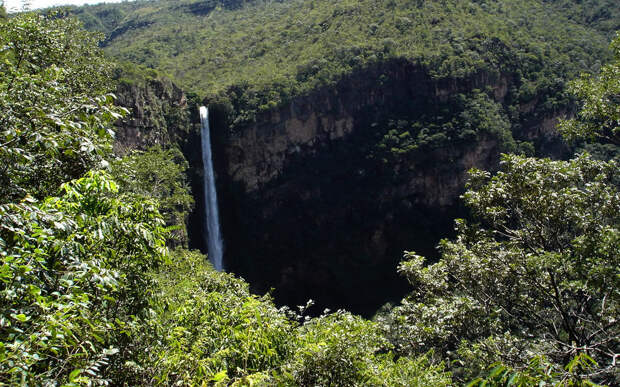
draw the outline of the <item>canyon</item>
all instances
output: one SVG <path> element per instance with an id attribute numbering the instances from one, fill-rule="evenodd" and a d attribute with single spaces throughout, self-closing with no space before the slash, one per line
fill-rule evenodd
<path id="1" fill-rule="evenodd" d="M 226 268 L 247 280 L 256 293 L 270 293 L 279 305 L 305 305 L 308 298 L 316 301 L 311 313 L 344 308 L 369 317 L 384 303 L 400 300 L 407 290 L 406 282 L 398 274 L 396 269 L 404 251 L 414 251 L 433 260 L 438 257 L 437 245 L 441 239 L 452 236 L 455 218 L 468 216 L 460 201 L 470 167 L 495 171 L 504 147 L 503 140 L 493 133 L 480 133 L 472 140 L 457 139 L 385 160 L 377 150 L 388 122 L 396 120 L 416 121 L 428 116 L 451 113 L 451 97 L 481 89 L 505 109 L 517 104 L 520 114 L 517 126 L 513 121 L 512 136 L 518 141 L 531 141 L 538 154 L 563 158 L 568 152 L 553 129 L 553 124 L 565 111 L 541 114 L 537 109 L 539 98 L 519 104 L 510 91 L 516 81 L 514 75 L 482 72 L 465 79 L 434 79 L 422 66 L 403 60 L 394 60 L 369 67 L 345 76 L 335 86 L 321 88 L 269 110 L 258 113 L 253 122 L 234 125 L 227 109 L 216 102 L 188 96 L 166 79 L 150 80 L 140 85 L 120 86 L 118 103 L 131 110 L 130 117 L 117 125 L 117 149 L 143 148 L 153 144 L 178 144 L 190 164 L 189 175 L 197 207 L 187 220 L 191 247 L 206 252 L 202 236 L 205 232 L 201 218 L 203 198 L 198 105 L 204 103 L 210 109 L 214 160 L 222 226 L 226 250 L 224 258 Z"/>

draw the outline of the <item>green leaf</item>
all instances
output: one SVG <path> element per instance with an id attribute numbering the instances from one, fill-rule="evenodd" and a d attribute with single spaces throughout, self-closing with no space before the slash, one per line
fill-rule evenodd
<path id="1" fill-rule="evenodd" d="M 480 377 L 478 377 L 467 384 L 466 387 L 474 387 L 480 385 L 480 383 L 484 380 Z"/>
<path id="2" fill-rule="evenodd" d="M 78 378 L 82 371 L 81 369 L 74 369 L 69 375 L 69 381 L 72 382 L 73 382 Z"/>
<path id="3" fill-rule="evenodd" d="M 24 314 L 19 314 L 15 315 L 15 314 L 10 315 L 17 320 L 21 322 L 25 322 L 29 320 L 30 318 Z"/>
<path id="4" fill-rule="evenodd" d="M 493 379 L 494 378 L 500 374 L 500 373 L 506 369 L 506 367 L 502 365 L 498 365 L 492 369 L 489 375 L 489 378 Z"/>
<path id="5" fill-rule="evenodd" d="M 220 382 L 228 378 L 227 372 L 226 370 L 222 370 L 214 375 L 211 379 L 211 381 L 218 382 Z"/>
<path id="6" fill-rule="evenodd" d="M 509 387 L 513 385 L 515 381 L 515 380 L 518 376 L 518 374 L 516 373 L 512 373 L 509 379 L 507 380 L 506 387 Z"/>

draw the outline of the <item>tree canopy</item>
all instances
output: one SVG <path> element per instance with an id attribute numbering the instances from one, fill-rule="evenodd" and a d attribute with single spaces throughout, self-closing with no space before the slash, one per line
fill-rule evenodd
<path id="1" fill-rule="evenodd" d="M 547 100 L 539 104 L 549 111 L 565 107 L 568 102 L 561 93 L 565 81 L 585 70 L 594 72 L 605 58 L 608 36 L 599 30 L 597 22 L 587 23 L 579 4 L 531 0 L 489 1 L 432 1 L 270 0 L 235 2 L 239 7 L 216 6 L 215 1 L 184 0 L 175 2 L 155 1 L 83 7 L 74 10 L 78 17 L 91 22 L 92 28 L 106 33 L 105 51 L 116 58 L 142 64 L 169 74 L 180 86 L 227 106 L 231 114 L 231 121 L 242 124 L 253 120 L 257 112 L 268 110 L 318 88 L 331 86 L 347 75 L 365 68 L 400 58 L 420 66 L 435 79 L 466 79 L 482 73 L 489 77 L 509 73 L 517 85 L 511 98 L 527 103 L 537 96 Z M 597 8 L 606 7 L 612 13 L 619 8 L 616 4 L 596 4 Z"/>
<path id="2" fill-rule="evenodd" d="M 433 263 L 410 251 L 398 269 L 412 284 L 412 293 L 394 308 L 387 308 L 371 322 L 342 310 L 312 318 L 304 314 L 308 305 L 297 310 L 276 307 L 270 297 L 250 294 L 248 283 L 229 274 L 216 272 L 202 254 L 179 247 L 169 252 L 167 245 L 184 246 L 184 233 L 170 234 L 170 226 L 181 226 L 192 201 L 183 176 L 186 164 L 178 150 L 155 148 L 111 161 L 112 122 L 123 114 L 112 105 L 107 62 L 97 46 L 97 36 L 83 31 L 78 22 L 59 13 L 45 15 L 23 14 L 0 21 L 0 313 L 0 383 L 10 385 L 246 385 L 447 386 L 471 381 L 470 386 L 555 384 L 564 385 L 620 384 L 616 363 L 620 346 L 620 179 L 617 161 L 596 160 L 585 153 L 565 162 L 504 154 L 498 173 L 473 170 L 463 199 L 475 219 L 456 221 L 457 238 L 440 243 L 441 259 Z M 569 136 L 613 142 L 617 133 L 619 55 L 615 63 L 605 66 L 597 78 L 582 77 L 573 84 L 573 91 L 584 100 L 582 112 L 563 127 Z M 441 123 L 415 141 L 405 134 L 408 123 L 395 122 L 392 134 L 383 139 L 383 147 L 405 152 L 432 142 L 430 135 L 474 136 L 477 132 L 504 134 L 508 124 L 494 102 L 483 92 L 475 92 L 472 98 L 462 102 L 457 119 Z M 349 4 L 338 11 L 354 15 L 358 8 Z M 454 125 L 462 125 L 472 132 L 451 133 Z M 618 51 L 620 36 L 612 46 Z"/>
<path id="3" fill-rule="evenodd" d="M 620 200 L 618 166 L 615 162 L 602 162 L 583 156 L 567 162 L 505 155 L 501 164 L 501 171 L 491 178 L 489 172 L 473 171 L 464 199 L 480 223 L 457 222 L 458 237 L 453 241 L 444 241 L 441 245 L 442 260 L 425 267 L 423 257 L 408 252 L 400 270 L 414 286 L 414 292 L 395 311 L 394 320 L 407 322 L 402 325 L 396 324 L 395 340 L 407 354 L 434 349 L 456 358 L 467 355 L 463 361 L 476 362 L 475 355 L 467 353 L 472 349 L 484 360 L 502 361 L 514 367 L 526 367 L 533 353 L 543 355 L 561 368 L 578 354 L 585 353 L 597 363 L 596 370 L 582 370 L 586 378 L 589 372 L 613 385 L 615 368 L 613 364 L 620 337 L 618 322 L 620 296 L 618 274 L 620 262 Z M 471 371 L 476 369 L 475 364 L 463 364 Z"/>
<path id="4" fill-rule="evenodd" d="M 106 80 L 110 65 L 96 45 L 101 36 L 83 31 L 78 21 L 55 14 L 49 15 L 25 14 L 0 23 L 0 136 L 0 202 L 4 203 L 30 195 L 39 198 L 51 193 L 67 180 L 80 177 L 88 170 L 97 166 L 111 149 L 112 132 L 109 124 L 121 116 L 122 109 L 113 106 L 113 96 L 109 93 L 112 87 Z"/>
<path id="5" fill-rule="evenodd" d="M 499 364 L 488 378 L 480 377 L 476 383 L 507 383 L 512 380 L 524 385 L 541 382 L 587 384 L 589 380 L 611 385 L 619 383 L 616 361 L 620 340 L 619 310 L 620 294 L 620 180 L 617 161 L 597 161 L 585 153 L 569 161 L 556 161 L 504 154 L 498 174 L 473 169 L 463 199 L 475 217 L 475 222 L 460 220 L 456 222 L 457 238 L 440 244 L 441 260 L 430 264 L 413 252 L 408 252 L 399 269 L 413 285 L 413 292 L 389 315 L 382 316 L 388 334 L 403 353 L 412 354 L 433 350 L 458 364 L 457 371 L 464 379 L 472 378 L 490 364 Z M 573 84 L 572 91 L 585 101 L 576 118 L 563 124 L 562 129 L 570 139 L 581 138 L 613 141 L 620 102 L 615 99 L 613 89 L 620 76 L 614 72 L 620 61 L 620 56 L 615 62 L 604 67 L 599 77 L 594 79 L 584 76 Z M 611 45 L 617 49 L 620 37 Z"/>

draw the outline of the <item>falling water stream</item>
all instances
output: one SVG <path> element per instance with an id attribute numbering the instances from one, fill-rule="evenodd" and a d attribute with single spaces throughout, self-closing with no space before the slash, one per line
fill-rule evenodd
<path id="1" fill-rule="evenodd" d="M 217 271 L 223 271 L 223 243 L 220 229 L 218 209 L 217 194 L 215 182 L 210 135 L 210 131 L 208 111 L 207 107 L 201 106 L 199 109 L 201 124 L 201 139 L 202 155 L 204 175 L 204 190 L 205 218 L 207 233 L 206 243 L 207 241 L 209 259 Z"/>

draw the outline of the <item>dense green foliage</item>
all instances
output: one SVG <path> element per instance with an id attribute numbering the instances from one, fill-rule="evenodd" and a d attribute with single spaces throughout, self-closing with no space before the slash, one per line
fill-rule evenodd
<path id="1" fill-rule="evenodd" d="M 620 298 L 617 268 L 620 264 L 620 200 L 618 166 L 613 162 L 596 162 L 584 156 L 568 162 L 504 156 L 500 173 L 491 178 L 487 172 L 474 171 L 464 199 L 480 220 L 480 224 L 459 223 L 457 240 L 442 242 L 442 261 L 428 266 L 423 265 L 423 258 L 409 252 L 400 269 L 414 286 L 415 291 L 395 312 L 394 339 L 406 354 L 433 349 L 474 362 L 465 365 L 470 373 L 476 369 L 476 361 L 500 360 L 515 366 L 526 366 L 532 353 L 543 354 L 555 363 L 563 366 L 578 353 L 585 352 L 598 363 L 597 376 L 610 383 L 614 380 L 612 363 L 620 335 L 617 322 Z M 467 354 L 473 347 L 476 355 Z"/>
<path id="2" fill-rule="evenodd" d="M 8 171 L 0 212 L 0 383 L 14 385 L 193 385 L 211 383 L 222 385 L 274 384 L 285 385 L 338 383 L 344 385 L 449 385 L 450 378 L 441 365 L 426 357 L 395 359 L 377 325 L 343 311 L 308 320 L 286 309 L 277 309 L 269 298 L 251 295 L 246 282 L 213 270 L 203 255 L 178 248 L 168 255 L 165 240 L 181 245 L 185 235 L 168 235 L 160 209 L 169 225 L 180 226 L 192 202 L 182 175 L 187 165 L 176 149 L 153 148 L 144 152 L 135 152 L 108 164 L 112 119 L 119 117 L 104 96 L 100 104 L 81 105 L 94 99 L 84 89 L 89 82 L 63 78 L 45 78 L 47 68 L 55 74 L 79 74 L 80 70 L 96 67 L 101 57 L 92 40 L 87 39 L 83 54 L 69 50 L 79 44 L 80 31 L 75 21 L 58 15 L 38 16 L 23 14 L 8 20 L 1 31 L 15 37 L 5 52 L 4 82 L 6 94 L 3 127 L 7 136 L 29 130 L 37 141 L 49 141 L 44 147 L 21 138 L 11 137 L 1 145 L 6 155 L 25 154 L 9 166 L 16 170 L 39 171 L 55 179 L 43 184 L 38 180 L 14 179 L 18 175 Z M 15 95 L 28 92 L 28 79 L 43 79 L 42 84 L 30 91 L 45 95 L 61 89 L 65 98 L 51 98 L 30 109 L 21 109 Z M 108 90 L 104 72 L 100 77 L 91 77 L 94 94 Z M 70 57 L 37 56 L 65 46 Z M 94 156 L 71 168 L 76 161 L 70 156 L 82 151 Z M 18 41 L 37 44 L 22 51 L 11 49 Z M 86 150 L 81 147 L 92 138 L 99 142 Z M 63 110 L 74 99 L 80 102 L 69 112 Z M 36 109 L 52 122 L 29 114 Z M 107 172 L 92 167 L 110 168 L 117 181 Z M 67 169 L 82 177 L 59 173 Z"/>
<path id="3" fill-rule="evenodd" d="M 106 63 L 96 45 L 97 37 L 83 32 L 76 21 L 57 15 L 40 16 L 25 14 L 1 21 L 0 106 L 0 155 L 2 163 L 0 195 L 0 383 L 16 385 L 241 385 L 446 386 L 472 380 L 471 385 L 588 385 L 594 382 L 616 385 L 620 382 L 615 362 L 620 344 L 620 276 L 620 178 L 616 161 L 596 161 L 585 154 L 567 162 L 504 155 L 498 174 L 474 170 L 464 197 L 477 222 L 457 220 L 457 238 L 441 242 L 441 260 L 431 264 L 411 251 L 399 268 L 414 288 L 401 304 L 369 321 L 340 310 L 314 318 L 275 306 L 269 296 L 252 295 L 245 281 L 214 270 L 203 255 L 180 248 L 168 252 L 166 245 L 184 245 L 185 233 L 169 234 L 165 226 L 181 226 L 192 203 L 183 175 L 187 165 L 177 149 L 154 148 L 111 161 L 111 124 L 123 111 L 112 107 Z M 433 146 L 442 136 L 457 141 L 475 141 L 488 134 L 504 139 L 505 150 L 515 150 L 507 119 L 497 103 L 484 92 L 476 91 L 470 95 L 453 97 L 457 111 L 451 118 L 412 123 L 395 121 L 378 147 L 384 158 Z M 612 142 L 617 133 L 617 78 L 618 62 L 604 67 L 599 78 L 583 78 L 573 84 L 573 92 L 585 100 L 582 112 L 564 128 L 574 137 L 599 138 Z M 510 15 L 525 3 L 444 3 L 446 9 L 456 13 L 498 7 Z M 329 17 L 364 15 L 366 9 L 345 1 L 334 2 Z M 392 21 L 376 27 L 412 28 L 398 12 L 399 1 L 386 3 L 394 9 Z M 287 15 L 296 1 L 268 4 Z M 326 8 L 309 8 L 310 20 L 321 15 Z M 206 2 L 227 18 L 237 15 Z M 450 13 L 429 25 L 444 25 Z M 236 8 L 241 2 L 222 2 L 222 6 Z M 473 67 L 492 64 L 489 56 Z M 419 3 L 420 8 L 439 6 L 432 2 Z M 314 85 L 312 81 L 295 79 L 302 85 Z M 387 44 L 401 54 L 399 43 Z M 329 23 L 323 32 L 338 30 Z M 144 12 L 145 4 L 130 5 Z M 528 26 L 536 31 L 535 17 Z"/>
<path id="4" fill-rule="evenodd" d="M 615 62 L 605 65 L 595 78 L 585 74 L 579 79 L 570 84 L 570 91 L 578 97 L 583 104 L 575 119 L 564 121 L 560 127 L 560 131 L 570 140 L 585 138 L 591 141 L 599 141 L 616 145 L 620 145 L 620 101 L 620 39 L 616 39 L 611 46 L 615 56 Z"/>
<path id="5" fill-rule="evenodd" d="M 99 31 L 109 35 L 115 31 L 134 11 L 141 13 L 141 8 L 150 6 L 149 0 L 145 1 L 136 1 L 126 2 L 121 5 L 103 5 L 87 6 L 73 9 L 74 13 L 83 21 L 85 29 Z M 172 5 L 171 9 L 185 13 L 197 15 L 205 15 L 217 8 L 234 9 L 238 8 L 245 4 L 254 0 L 205 0 L 199 1 L 185 0 L 181 0 Z"/>
<path id="6" fill-rule="evenodd" d="M 390 313 L 379 316 L 388 335 L 402 353 L 413 354 L 432 350 L 453 361 L 455 375 L 466 380 L 480 374 L 490 363 L 498 364 L 487 377 L 480 377 L 471 384 L 528 385 L 543 382 L 566 385 L 588 385 L 590 380 L 612 385 L 619 384 L 616 360 L 620 337 L 619 315 L 620 287 L 618 272 L 620 264 L 620 179 L 616 161 L 596 161 L 584 154 L 570 161 L 558 161 L 504 155 L 499 173 L 492 177 L 488 172 L 473 170 L 464 199 L 480 223 L 457 221 L 457 238 L 453 241 L 443 241 L 440 247 L 442 255 L 440 262 L 425 266 L 423 257 L 409 252 L 399 269 L 410 281 L 415 291 Z M 583 108 L 576 119 L 565 122 L 563 129 L 573 138 L 610 140 L 610 136 L 600 134 L 613 133 L 615 117 L 620 101 L 616 101 L 612 90 L 618 78 L 610 75 L 620 62 L 618 57 L 616 62 L 605 67 L 598 79 L 581 78 L 571 89 L 585 100 Z"/>
<path id="7" fill-rule="evenodd" d="M 105 125 L 120 117 L 121 109 L 113 107 L 110 86 L 105 81 L 109 66 L 108 62 L 96 48 L 97 35 L 84 32 L 77 21 L 33 15 L 26 15 L 3 23 L 0 32 L 0 137 L 0 203 L 20 198 L 28 194 L 40 198 L 58 188 L 62 182 L 79 177 L 102 161 L 102 157 L 110 148 L 111 130 Z"/>
<path id="8" fill-rule="evenodd" d="M 609 38 L 613 38 L 613 34 L 620 29 L 620 11 L 615 0 L 582 0 L 578 1 L 570 0 L 545 0 L 546 5 L 552 7 L 569 18 L 578 22 L 595 28 L 607 34 Z"/>
<path id="9" fill-rule="evenodd" d="M 497 103 L 485 93 L 475 90 L 469 95 L 459 94 L 452 97 L 446 106 L 445 116 L 424 117 L 420 120 L 409 122 L 405 120 L 391 120 L 388 124 L 387 134 L 378 142 L 376 157 L 382 157 L 386 163 L 391 159 L 399 159 L 402 155 L 414 152 L 423 153 L 431 149 L 441 147 L 447 144 L 466 144 L 481 141 L 488 137 L 497 139 L 500 149 L 506 152 L 515 151 L 517 147 L 515 141 L 512 136 L 510 123 L 504 114 L 501 104 Z"/>
<path id="10" fill-rule="evenodd" d="M 172 233 L 168 242 L 169 247 L 179 244 L 187 246 L 188 241 L 185 226 L 189 211 L 193 208 L 194 200 L 190 193 L 186 177 L 186 172 L 188 165 L 181 152 L 176 148 L 172 148 L 165 150 L 157 145 L 145 151 L 137 151 L 111 162 L 111 169 L 113 177 L 119 184 L 123 191 L 137 194 L 146 198 L 155 198 L 159 204 L 159 210 L 168 226 L 172 226 Z"/>
<path id="11" fill-rule="evenodd" d="M 103 377 L 101 370 L 115 360 L 111 358 L 128 339 L 125 332 L 134 324 L 133 316 L 143 313 L 151 280 L 142 274 L 163 259 L 165 234 L 162 221 L 155 205 L 151 201 L 116 195 L 117 187 L 104 172 L 90 172 L 86 177 L 64 184 L 62 196 L 48 198 L 40 202 L 32 200 L 0 206 L 0 244 L 2 293 L 1 310 L 0 380 L 9 384 L 40 384 L 73 381 L 97 380 Z"/>
<path id="12" fill-rule="evenodd" d="M 195 384 L 211 380 L 219 382 L 268 378 L 271 370 L 275 369 L 288 354 L 293 333 L 292 326 L 286 315 L 277 310 L 267 299 L 262 299 L 250 294 L 246 283 L 229 275 L 217 273 L 200 254 L 178 250 L 172 254 L 170 263 L 162 267 L 155 277 L 159 285 L 159 293 L 155 303 L 156 319 L 148 322 L 147 334 L 152 335 L 148 343 L 153 346 L 145 353 L 151 356 L 142 363 L 149 364 L 154 368 L 142 376 L 145 384 L 157 383 L 167 385 L 176 383 Z"/>
<path id="13" fill-rule="evenodd" d="M 105 378 L 103 368 L 114 369 L 120 365 L 112 356 L 125 351 L 124 345 L 129 341 L 127 333 L 148 304 L 146 297 L 151 281 L 143 273 L 163 260 L 165 231 L 155 201 L 130 195 L 119 195 L 117 186 L 106 172 L 88 170 L 108 165 L 103 158 L 111 148 L 111 122 L 120 117 L 121 109 L 113 107 L 106 75 L 109 65 L 96 47 L 97 37 L 82 30 L 77 21 L 56 15 L 43 16 L 24 14 L 2 22 L 0 36 L 2 40 L 0 90 L 2 136 L 0 150 L 2 159 L 0 225 L 0 256 L 2 260 L 0 381 L 9 384 L 81 383 Z"/>
<path id="14" fill-rule="evenodd" d="M 434 78 L 467 78 L 484 72 L 492 77 L 501 74 L 513 74 L 520 88 L 514 92 L 517 100 L 527 102 L 539 95 L 545 102 L 542 106 L 549 111 L 565 106 L 567 101 L 561 93 L 565 79 L 576 75 L 579 70 L 597 70 L 607 41 L 600 33 L 568 19 L 545 2 L 533 0 L 505 1 L 374 1 L 288 0 L 284 1 L 253 1 L 238 9 L 212 8 L 211 2 L 188 1 L 176 2 L 140 2 L 133 4 L 79 8 L 79 16 L 85 19 L 117 10 L 124 13 L 115 28 L 104 28 L 109 34 L 105 49 L 112 56 L 161 70 L 169 74 L 183 87 L 221 102 L 229 108 L 233 122 L 252 120 L 257 111 L 268 109 L 322 86 L 330 85 L 357 69 L 398 58 L 422 65 Z M 613 13 L 618 5 L 608 5 Z M 581 14 L 573 4 L 572 11 Z M 108 16 L 101 16 L 104 24 Z"/>
<path id="15" fill-rule="evenodd" d="M 153 364 L 152 373 L 143 375 L 143 383 L 194 385 L 209 381 L 222 385 L 331 385 L 356 386 L 371 385 L 394 386 L 448 386 L 451 380 L 441 364 L 435 364 L 427 357 L 395 359 L 389 351 L 390 345 L 382 336 L 376 324 L 342 311 L 312 319 L 305 319 L 287 309 L 276 309 L 268 297 L 259 297 L 249 294 L 247 283 L 230 275 L 215 272 L 200 254 L 177 250 L 172 256 L 171 263 L 163 266 L 155 276 L 161 291 L 155 308 L 157 319 L 150 322 L 147 332 L 157 332 L 151 339 L 148 353 L 152 356 L 141 364 Z"/>

